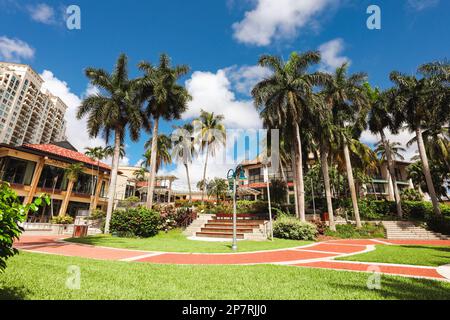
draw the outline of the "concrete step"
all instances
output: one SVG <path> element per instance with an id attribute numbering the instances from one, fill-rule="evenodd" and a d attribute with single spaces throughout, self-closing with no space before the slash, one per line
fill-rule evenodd
<path id="1" fill-rule="evenodd" d="M 201 237 L 220 238 L 233 238 L 233 233 L 214 232 L 197 232 L 196 235 L 197 237 Z M 239 239 L 244 239 L 244 234 L 242 233 L 237 233 L 236 238 Z"/>

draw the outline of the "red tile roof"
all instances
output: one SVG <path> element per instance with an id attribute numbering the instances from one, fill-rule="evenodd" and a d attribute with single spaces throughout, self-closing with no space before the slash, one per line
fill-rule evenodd
<path id="1" fill-rule="evenodd" d="M 82 153 L 63 148 L 55 145 L 47 144 L 27 144 L 22 146 L 25 148 L 32 149 L 40 151 L 46 153 L 54 155 L 74 161 L 81 162 L 90 166 L 92 165 L 97 166 L 97 161 L 89 157 Z M 101 162 L 100 161 L 99 165 L 101 169 L 111 170 L 111 167 Z"/>

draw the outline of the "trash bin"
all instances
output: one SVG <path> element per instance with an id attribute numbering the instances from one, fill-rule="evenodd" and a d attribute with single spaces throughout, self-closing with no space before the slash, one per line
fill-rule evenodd
<path id="1" fill-rule="evenodd" d="M 325 222 L 328 222 L 329 220 L 329 214 L 326 212 L 325 212 L 321 214 L 321 220 Z"/>
<path id="2" fill-rule="evenodd" d="M 73 231 L 73 237 L 76 238 L 86 237 L 88 234 L 88 230 L 89 226 L 87 225 L 75 225 Z"/>

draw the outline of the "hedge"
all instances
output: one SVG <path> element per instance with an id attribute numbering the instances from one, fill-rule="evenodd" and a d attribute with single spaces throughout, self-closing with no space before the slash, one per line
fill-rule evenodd
<path id="1" fill-rule="evenodd" d="M 131 208 L 126 210 L 119 210 L 114 212 L 111 219 L 110 229 L 112 233 L 122 237 L 137 237 L 146 238 L 154 236 L 158 233 L 161 222 L 161 218 L 159 213 L 145 208 Z"/>
<path id="2" fill-rule="evenodd" d="M 303 222 L 295 218 L 283 215 L 278 218 L 274 223 L 273 230 L 274 236 L 278 238 L 294 240 L 303 240 L 314 241 L 318 233 L 317 228 L 314 224 Z"/>

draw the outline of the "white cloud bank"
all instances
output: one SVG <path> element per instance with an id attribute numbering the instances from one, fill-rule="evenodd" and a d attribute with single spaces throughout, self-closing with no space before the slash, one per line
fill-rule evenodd
<path id="1" fill-rule="evenodd" d="M 32 20 L 45 24 L 49 24 L 47 25 L 53 24 L 56 22 L 54 9 L 50 6 L 44 3 L 39 3 L 41 4 L 27 6 L 27 10 Z"/>
<path id="2" fill-rule="evenodd" d="M 27 43 L 19 39 L 12 39 L 5 36 L 0 36 L 0 60 L 6 60 L 12 62 L 20 62 L 25 59 L 30 59 L 34 58 L 35 53 L 35 49 L 33 48 Z"/>
<path id="3" fill-rule="evenodd" d="M 67 83 L 59 79 L 51 71 L 45 70 L 40 75 L 44 81 L 43 88 L 49 91 L 54 95 L 59 97 L 68 107 L 65 117 L 67 124 L 67 129 L 66 134 L 69 140 L 80 152 L 84 152 L 86 147 L 105 146 L 105 141 L 100 138 L 90 138 L 87 130 L 86 119 L 78 120 L 76 117 L 77 109 L 80 105 L 82 101 L 80 97 L 73 93 Z M 83 96 L 96 92 L 96 88 L 89 85 L 86 90 Z M 121 165 L 129 165 L 129 158 L 126 157 L 121 160 Z M 112 162 L 108 158 L 103 162 L 108 163 Z"/>
<path id="4" fill-rule="evenodd" d="M 351 60 L 347 57 L 342 55 L 342 51 L 345 49 L 345 45 L 343 39 L 338 38 L 322 44 L 319 48 L 320 54 L 321 52 L 322 59 L 320 67 L 323 71 L 329 72 L 333 72 L 339 67 L 345 63 L 351 64 Z"/>
<path id="5" fill-rule="evenodd" d="M 189 108 L 183 115 L 183 119 L 186 120 L 199 116 L 201 108 L 206 111 L 224 115 L 225 118 L 224 123 L 228 129 L 243 128 L 261 128 L 262 124 L 258 113 L 251 100 L 238 100 L 232 90 L 232 83 L 228 77 L 226 69 L 221 69 L 215 73 L 198 71 L 193 73 L 190 79 L 186 81 L 186 87 L 193 98 L 189 103 Z"/>
<path id="6" fill-rule="evenodd" d="M 287 38 L 292 38 L 296 36 L 300 29 L 318 22 L 314 19 L 321 13 L 332 5 L 338 3 L 340 0 L 255 0 L 256 4 L 254 9 L 245 13 L 245 18 L 241 21 L 233 24 L 234 36 L 239 42 L 259 46 L 266 46 L 271 44 L 274 39 Z"/>
<path id="7" fill-rule="evenodd" d="M 408 6 L 417 11 L 421 11 L 429 8 L 437 6 L 439 4 L 440 0 L 408 0 Z"/>

